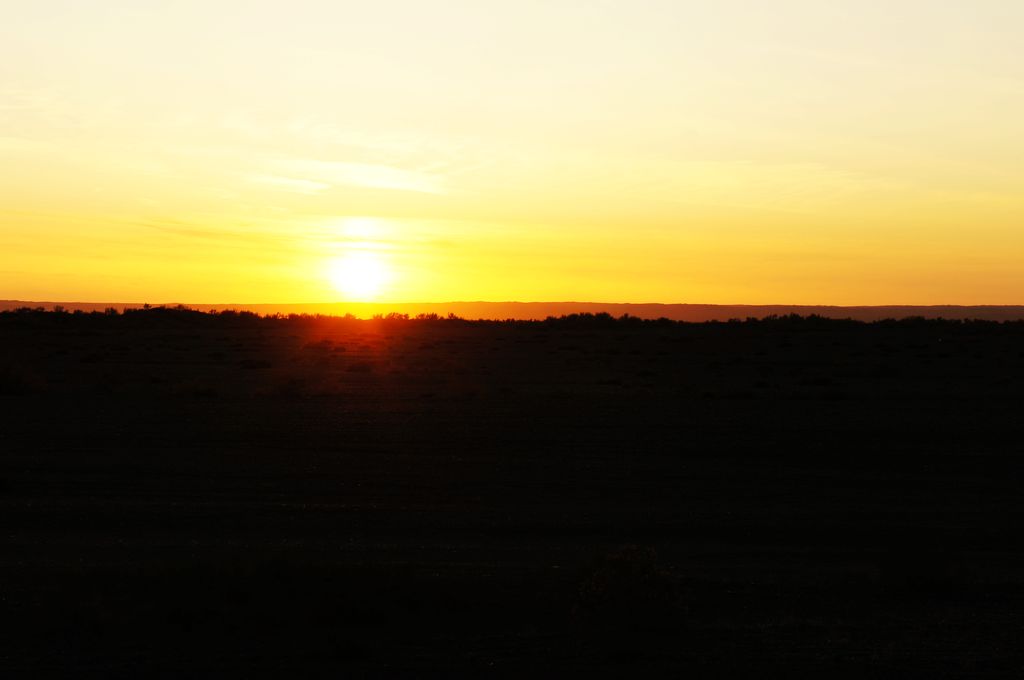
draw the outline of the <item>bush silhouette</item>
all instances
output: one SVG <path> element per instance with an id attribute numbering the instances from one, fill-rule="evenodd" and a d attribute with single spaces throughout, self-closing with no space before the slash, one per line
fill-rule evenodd
<path id="1" fill-rule="evenodd" d="M 970 584 L 970 575 L 963 562 L 957 555 L 940 549 L 915 546 L 910 545 L 894 550 L 882 558 L 878 568 L 878 583 L 883 594 L 894 599 L 919 600 L 935 600 L 949 598 L 966 589 Z"/>
<path id="2" fill-rule="evenodd" d="M 0 396 L 23 396 L 44 391 L 42 380 L 35 374 L 23 368 L 9 365 L 0 365 Z"/>
<path id="3" fill-rule="evenodd" d="M 602 557 L 581 581 L 572 611 L 572 626 L 584 645 L 592 645 L 605 654 L 630 658 L 657 651 L 672 642 L 671 637 L 682 629 L 687 618 L 679 578 L 658 562 L 656 553 L 652 548 L 627 546 Z"/>

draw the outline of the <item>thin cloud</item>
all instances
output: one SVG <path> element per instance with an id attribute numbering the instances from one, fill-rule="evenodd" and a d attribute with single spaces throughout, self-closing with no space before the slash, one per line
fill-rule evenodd
<path id="1" fill-rule="evenodd" d="M 331 186 L 354 186 L 377 189 L 405 191 L 432 194 L 444 194 L 442 178 L 436 174 L 414 170 L 403 169 L 388 165 L 310 160 L 290 160 L 277 162 L 276 166 L 288 178 L 300 177 L 303 181 Z"/>
<path id="2" fill-rule="evenodd" d="M 250 181 L 272 185 L 287 191 L 310 195 L 319 193 L 331 187 L 331 184 L 305 179 L 272 175 L 254 175 L 249 177 Z"/>

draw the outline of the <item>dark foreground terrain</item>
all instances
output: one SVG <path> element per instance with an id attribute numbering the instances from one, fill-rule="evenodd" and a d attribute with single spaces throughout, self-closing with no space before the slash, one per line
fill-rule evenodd
<path id="1" fill-rule="evenodd" d="M 1021 677 L 1024 672 L 1024 492 L 1024 323 L 882 322 L 873 324 L 793 318 L 741 323 L 681 324 L 584 317 L 529 324 L 446 320 L 274 318 L 157 309 L 112 314 L 0 313 L 0 608 L 0 675 L 13 678 L 58 675 L 117 677 L 665 676 L 706 677 Z"/>

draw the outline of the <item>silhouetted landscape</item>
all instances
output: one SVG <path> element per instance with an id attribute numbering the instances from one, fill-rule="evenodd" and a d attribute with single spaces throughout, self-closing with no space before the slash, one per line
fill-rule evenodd
<path id="1" fill-rule="evenodd" d="M 264 315 L 296 314 L 337 316 L 352 315 L 362 318 L 392 314 L 449 316 L 453 314 L 466 319 L 497 320 L 543 320 L 550 317 L 584 314 L 607 314 L 653 320 L 663 319 L 692 322 L 725 321 L 772 316 L 815 316 L 843 320 L 875 321 L 913 317 L 931 319 L 1009 321 L 1024 320 L 1024 306 L 1004 305 L 931 305 L 834 306 L 830 305 L 743 305 L 566 302 L 455 302 L 383 303 L 361 302 L 294 304 L 188 304 L 189 309 L 200 311 L 216 311 L 225 310 L 246 311 Z M 112 309 L 119 311 L 141 309 L 153 306 L 176 307 L 177 303 L 157 305 L 119 302 L 31 302 L 15 300 L 0 300 L 0 311 L 11 311 L 22 308 L 91 312 Z"/>
<path id="2" fill-rule="evenodd" d="M 158 308 L 76 312 L 23 308 L 0 312 L 0 400 L 2 412 L 0 600 L 5 611 L 0 664 L 5 676 L 206 677 L 269 675 L 305 677 L 557 676 L 689 673 L 693 677 L 936 678 L 1021 677 L 1024 604 L 1024 550 L 1020 541 L 1024 378 L 1024 322 L 911 318 L 865 321 L 789 315 L 700 323 L 586 312 L 542 320 L 470 321 L 440 312 L 367 318 Z"/>

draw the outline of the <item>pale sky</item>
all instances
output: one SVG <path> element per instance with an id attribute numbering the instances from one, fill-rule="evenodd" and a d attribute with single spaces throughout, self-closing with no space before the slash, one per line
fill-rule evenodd
<path id="1" fill-rule="evenodd" d="M 1024 1 L 1006 0 L 558 1 L 195 2 L 0 0 L 0 298 L 103 301 L 266 302 L 506 300 L 828 304 L 1024 304 Z"/>

